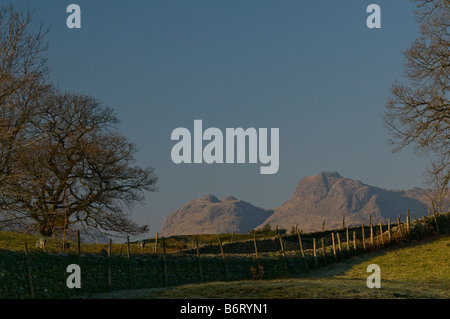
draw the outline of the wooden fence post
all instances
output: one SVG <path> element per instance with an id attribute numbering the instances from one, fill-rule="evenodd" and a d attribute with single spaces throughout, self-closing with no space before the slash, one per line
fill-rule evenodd
<path id="1" fill-rule="evenodd" d="M 164 281 L 166 288 L 168 285 L 168 275 L 167 266 L 166 253 L 166 249 L 164 237 L 161 238 L 162 243 L 163 257 L 163 265 L 164 275 L 165 281 Z"/>
<path id="2" fill-rule="evenodd" d="M 347 249 L 347 253 L 350 254 L 350 250 L 349 245 L 350 245 L 349 238 L 349 230 L 347 226 L 346 231 L 346 237 Z"/>
<path id="3" fill-rule="evenodd" d="M 288 267 L 286 254 L 284 249 L 283 240 L 281 235 L 277 236 L 279 237 L 281 253 L 283 254 L 285 267 L 285 277 L 288 277 Z"/>
<path id="4" fill-rule="evenodd" d="M 226 260 L 225 254 L 223 248 L 222 241 L 220 236 L 218 236 L 219 243 L 222 257 L 224 264 L 224 266 L 226 274 L 226 280 L 229 281 L 229 273 Z"/>
<path id="5" fill-rule="evenodd" d="M 34 288 L 32 280 L 31 266 L 29 256 L 27 243 L 25 243 L 25 252 L 27 269 L 29 281 L 29 285 L 30 291 L 31 299 L 35 299 Z"/>
<path id="6" fill-rule="evenodd" d="M 254 240 L 254 245 L 255 255 L 256 259 L 259 259 L 258 249 L 257 245 L 256 236 L 256 231 L 254 234 L 253 242 Z"/>
<path id="7" fill-rule="evenodd" d="M 158 251 L 158 232 L 157 232 L 155 237 L 154 252 L 155 253 L 159 252 Z"/>
<path id="8" fill-rule="evenodd" d="M 314 237 L 313 240 L 313 254 L 315 262 L 315 267 L 318 268 L 317 256 L 316 251 L 316 241 Z"/>
<path id="9" fill-rule="evenodd" d="M 374 247 L 374 237 L 373 230 L 373 226 L 374 225 L 370 224 L 370 239 L 371 249 L 375 248 Z"/>
<path id="10" fill-rule="evenodd" d="M 133 288 L 132 287 L 131 269 L 130 256 L 130 245 L 129 236 L 127 236 L 127 255 L 128 273 L 128 281 L 129 289 Z"/>
<path id="11" fill-rule="evenodd" d="M 129 236 L 127 236 L 127 259 L 130 259 L 130 245 Z"/>
<path id="12" fill-rule="evenodd" d="M 362 242 L 364 251 L 366 251 L 365 236 L 364 224 L 362 224 Z"/>
<path id="13" fill-rule="evenodd" d="M 390 246 L 391 243 L 391 220 L 389 217 L 388 222 L 388 240 Z"/>
<path id="14" fill-rule="evenodd" d="M 356 231 L 353 231 L 353 243 L 354 249 L 355 255 L 357 251 L 356 236 Z"/>
<path id="15" fill-rule="evenodd" d="M 194 237 L 196 238 L 196 245 L 197 255 L 199 271 L 201 282 L 203 282 L 204 281 L 202 269 L 200 255 L 198 240 L 198 237 Z"/>
<path id="16" fill-rule="evenodd" d="M 384 247 L 385 244 L 383 230 L 382 224 L 381 220 L 379 224 L 380 228 L 381 243 Z"/>
<path id="17" fill-rule="evenodd" d="M 299 242 L 300 249 L 302 258 L 303 258 L 305 266 L 305 270 L 308 272 L 309 271 L 307 261 L 305 257 L 304 251 L 303 248 L 301 237 L 299 230 L 297 229 L 298 238 Z"/>
<path id="18" fill-rule="evenodd" d="M 331 235 L 332 239 L 332 243 L 333 253 L 335 261 L 337 261 L 336 249 L 335 242 L 334 234 L 332 231 Z"/>
<path id="19" fill-rule="evenodd" d="M 111 291 L 112 289 L 112 284 L 111 271 L 111 267 L 110 260 L 112 249 L 112 241 L 113 240 L 109 239 L 108 249 L 107 253 L 107 257 L 108 261 L 107 266 L 108 284 L 108 291 Z"/>
<path id="20" fill-rule="evenodd" d="M 439 233 L 440 233 L 438 223 L 436 216 L 435 205 L 434 206 L 434 201 L 432 201 L 432 206 L 433 218 L 435 222 L 436 227 L 436 231 Z"/>
<path id="21" fill-rule="evenodd" d="M 379 232 L 381 231 L 377 228 L 375 228 L 375 235 L 377 250 L 381 245 L 381 236 L 383 234 Z"/>
<path id="22" fill-rule="evenodd" d="M 408 208 L 407 213 L 407 232 L 408 240 L 412 239 L 411 238 L 410 232 L 411 228 L 409 227 L 411 227 L 410 222 L 410 211 Z"/>
<path id="23" fill-rule="evenodd" d="M 339 251 L 341 259 L 343 259 L 342 247 L 341 244 L 339 232 L 336 233 L 337 238 Z"/>
<path id="24" fill-rule="evenodd" d="M 322 249 L 322 256 L 323 254 L 324 263 L 327 264 L 326 253 L 326 249 L 325 244 L 324 237 L 321 237 Z"/>

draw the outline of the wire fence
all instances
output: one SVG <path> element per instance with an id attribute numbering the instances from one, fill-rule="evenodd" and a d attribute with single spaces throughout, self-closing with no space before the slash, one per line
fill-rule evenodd
<path id="1" fill-rule="evenodd" d="M 408 214 L 405 222 L 372 224 L 304 234 L 300 232 L 288 235 L 279 235 L 269 238 L 261 238 L 255 234 L 251 240 L 227 242 L 218 234 L 216 243 L 203 244 L 195 236 L 191 248 L 168 252 L 164 236 L 155 242 L 149 253 L 132 254 L 129 238 L 126 243 L 120 246 L 120 252 L 113 252 L 111 239 L 104 254 L 81 252 L 82 246 L 78 237 L 75 254 L 42 252 L 43 247 L 30 250 L 26 243 L 23 252 L 0 251 L 0 298 L 40 298 L 71 297 L 86 293 L 102 292 L 115 290 L 160 287 L 199 282 L 283 278 L 302 275 L 323 266 L 355 255 L 384 249 L 402 241 L 426 237 L 437 232 L 450 233 L 450 213 L 415 220 L 412 223 Z M 67 274 L 66 267 L 70 264 L 81 265 L 83 284 L 80 290 L 67 288 L 66 283 Z"/>

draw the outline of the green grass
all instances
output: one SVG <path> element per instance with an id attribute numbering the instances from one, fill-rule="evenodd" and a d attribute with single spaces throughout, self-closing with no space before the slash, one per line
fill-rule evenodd
<path id="1" fill-rule="evenodd" d="M 26 242 L 30 251 L 36 249 L 36 243 L 41 236 L 14 232 L 0 231 L 0 249 L 15 251 L 24 251 L 25 247 Z M 218 234 L 210 235 L 192 235 L 172 236 L 165 239 L 166 253 L 176 252 L 183 249 L 190 249 L 195 248 L 193 239 L 197 236 L 200 246 L 212 244 L 217 246 L 218 242 Z M 155 238 L 150 238 L 145 240 L 146 246 L 143 248 L 137 246 L 136 242 L 130 242 L 131 254 L 150 253 L 154 251 Z M 98 253 L 103 249 L 107 250 L 108 244 L 81 243 L 81 249 L 82 253 Z M 45 251 L 57 253 L 61 251 L 62 243 L 62 239 L 52 238 L 47 238 L 47 242 Z M 126 253 L 126 239 L 113 239 L 112 250 L 112 254 Z M 253 239 L 253 236 L 248 234 L 233 234 L 233 241 L 243 241 Z M 65 241 L 70 244 L 70 248 L 65 252 L 77 254 L 76 242 L 72 241 Z M 223 243 L 227 243 L 231 241 L 232 234 L 220 234 Z M 162 250 L 160 237 L 158 245 L 160 253 Z M 270 236 L 260 236 L 259 239 L 265 238 Z"/>
<path id="2" fill-rule="evenodd" d="M 193 249 L 197 246 L 194 245 L 194 238 L 197 237 L 199 242 L 199 246 L 206 245 L 218 245 L 219 241 L 218 239 L 219 235 L 223 244 L 231 242 L 232 237 L 234 242 L 252 240 L 253 240 L 253 235 L 249 234 L 203 234 L 201 235 L 186 235 L 172 236 L 165 239 L 165 243 L 169 250 L 176 251 L 174 250 L 189 249 Z M 153 246 L 155 242 L 155 238 L 151 238 L 144 241 Z M 258 235 L 258 239 L 271 238 L 274 236 L 264 235 Z"/>
<path id="3" fill-rule="evenodd" d="M 27 243 L 29 251 L 37 250 L 36 243 L 42 236 L 23 233 L 0 231 L 0 249 L 12 251 L 25 251 L 25 243 Z M 60 253 L 62 245 L 62 239 L 54 238 L 48 238 L 47 236 L 46 241 L 45 252 Z M 107 249 L 109 245 L 105 244 L 81 243 L 81 253 L 99 253 L 103 249 Z M 75 241 L 65 241 L 70 244 L 70 248 L 66 249 L 64 252 L 76 254 L 77 252 L 77 245 Z M 121 248 L 121 244 L 113 244 L 112 249 L 113 253 L 119 253 Z M 133 250 L 138 251 L 137 247 Z"/>
<path id="4" fill-rule="evenodd" d="M 436 238 L 419 243 L 404 244 L 381 252 L 357 256 L 338 263 L 331 264 L 321 269 L 313 271 L 305 277 L 279 280 L 267 280 L 228 282 L 214 282 L 202 284 L 192 284 L 175 287 L 114 292 L 89 296 L 95 298 L 145 298 L 149 299 L 158 298 L 209 298 L 242 299 L 253 298 L 270 299 L 325 298 L 416 298 L 425 299 L 450 298 L 450 236 Z M 381 269 L 381 288 L 369 289 L 366 284 L 367 277 L 371 275 L 365 271 L 370 264 L 378 264 Z"/>
<path id="5" fill-rule="evenodd" d="M 24 233 L 18 233 L 12 232 L 0 231 L 0 249 L 3 249 L 13 251 L 23 251 L 25 248 L 25 243 L 27 243 L 29 249 L 34 249 L 36 243 L 40 236 L 32 235 Z M 56 249 L 57 243 L 58 241 L 55 239 L 47 239 L 47 249 L 50 250 Z"/>

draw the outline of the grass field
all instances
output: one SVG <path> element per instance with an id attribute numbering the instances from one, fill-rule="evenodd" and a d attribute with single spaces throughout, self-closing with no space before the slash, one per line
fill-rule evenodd
<path id="1" fill-rule="evenodd" d="M 446 299 L 450 298 L 450 236 L 440 237 L 418 243 L 403 244 L 382 252 L 356 256 L 341 262 L 332 264 L 318 270 L 313 271 L 305 277 L 276 280 L 264 280 L 229 282 L 214 282 L 202 284 L 194 284 L 165 288 L 124 291 L 84 296 L 88 298 L 144 298 L 148 299 L 159 298 L 169 299 L 174 298 L 203 298 L 250 299 L 254 298 L 269 299 L 325 298 L 329 299 L 338 298 L 395 298 Z M 366 284 L 367 277 L 371 274 L 365 271 L 370 264 L 378 264 L 381 269 L 381 288 L 369 289 Z"/>
<path id="2" fill-rule="evenodd" d="M 0 249 L 12 251 L 24 251 L 25 243 L 27 243 L 29 249 L 35 249 L 36 243 L 41 236 L 22 233 L 4 231 L 0 231 Z M 218 243 L 218 235 L 194 235 L 172 236 L 165 239 L 166 250 L 168 253 L 175 252 L 184 249 L 189 249 L 194 248 L 194 237 L 197 237 L 200 246 Z M 154 252 L 155 238 L 150 238 L 145 240 L 146 244 L 144 248 L 138 247 L 136 242 L 131 242 L 130 247 L 132 255 L 134 254 Z M 103 249 L 107 250 L 108 244 L 81 243 L 81 249 L 82 253 L 98 253 Z M 52 238 L 46 238 L 47 240 L 45 251 L 57 253 L 61 251 L 62 243 L 62 239 Z M 232 237 L 234 242 L 248 240 L 254 237 L 249 234 L 220 234 L 221 238 L 224 243 L 230 242 Z M 113 238 L 112 251 L 113 254 L 121 253 L 125 254 L 126 250 L 126 239 L 122 238 Z M 70 244 L 70 248 L 65 251 L 76 254 L 77 248 L 77 242 L 68 240 L 66 242 Z M 160 252 L 161 250 L 161 238 L 158 244 Z M 267 238 L 271 236 L 259 236 L 260 239 Z"/>

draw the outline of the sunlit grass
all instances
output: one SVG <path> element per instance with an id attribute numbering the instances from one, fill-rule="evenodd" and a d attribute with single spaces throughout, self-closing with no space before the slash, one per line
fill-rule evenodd
<path id="1" fill-rule="evenodd" d="M 243 299 L 250 298 L 273 299 L 318 298 L 419 298 L 423 299 L 450 298 L 450 236 L 420 243 L 414 243 L 376 253 L 357 256 L 338 263 L 331 264 L 321 269 L 313 271 L 306 277 L 277 280 L 267 280 L 228 282 L 214 282 L 202 284 L 193 284 L 174 287 L 153 289 L 145 289 L 130 291 L 120 291 L 107 294 L 94 295 L 95 298 L 206 298 Z M 381 269 L 381 288 L 368 289 L 366 282 L 367 278 L 370 274 L 365 271 L 370 264 L 378 264 Z"/>
<path id="2" fill-rule="evenodd" d="M 14 232 L 0 231 L 0 249 L 15 251 L 25 251 L 25 243 L 27 243 L 29 251 L 36 249 L 36 243 L 42 236 Z M 217 234 L 211 235 L 194 235 L 172 236 L 165 239 L 166 252 L 170 253 L 179 251 L 183 249 L 192 249 L 196 248 L 194 241 L 194 237 L 198 237 L 199 246 L 207 245 L 211 244 L 216 245 L 219 243 Z M 155 238 L 150 238 L 145 240 L 145 246 L 140 248 L 135 240 L 130 243 L 130 254 L 151 253 L 155 251 L 154 247 L 156 240 Z M 112 238 L 112 254 L 127 254 L 127 249 L 126 238 Z M 98 253 L 102 250 L 108 250 L 108 244 L 85 243 L 81 243 L 81 253 Z M 243 241 L 252 239 L 254 236 L 247 234 L 221 234 L 220 237 L 223 243 L 227 243 L 231 241 Z M 56 253 L 61 252 L 62 243 L 62 239 L 54 238 L 46 238 L 46 244 L 45 251 Z M 65 250 L 66 253 L 77 253 L 77 241 L 65 240 L 71 247 Z M 158 238 L 158 253 L 162 253 L 162 238 Z M 261 239 L 269 236 L 260 236 Z"/>

